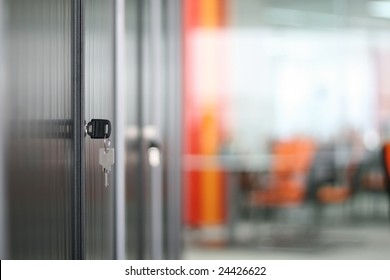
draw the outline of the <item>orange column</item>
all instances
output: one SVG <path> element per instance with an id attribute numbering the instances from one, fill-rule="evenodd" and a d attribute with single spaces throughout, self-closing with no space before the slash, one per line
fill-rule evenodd
<path id="1" fill-rule="evenodd" d="M 184 124 L 183 128 L 184 150 L 184 154 L 191 155 L 196 154 L 199 149 L 198 138 L 199 133 L 198 122 L 195 114 L 193 113 L 195 110 L 194 105 L 193 80 L 191 56 L 192 51 L 190 37 L 191 32 L 198 24 L 198 9 L 199 9 L 197 1 L 183 1 L 183 32 L 183 59 L 184 63 L 183 68 L 183 72 L 184 110 Z M 196 187 L 200 184 L 198 172 L 194 171 L 187 171 L 184 175 L 184 201 L 183 205 L 184 209 L 184 221 L 186 225 L 196 226 L 199 219 L 200 210 L 199 189 Z"/>
<path id="2" fill-rule="evenodd" d="M 184 7 L 184 109 L 184 153 L 191 155 L 216 156 L 219 152 L 222 137 L 221 132 L 221 116 L 220 111 L 223 80 L 221 75 L 223 68 L 221 63 L 223 59 L 221 49 L 223 45 L 220 34 L 225 21 L 225 0 L 184 0 Z M 225 198 L 222 173 L 216 169 L 214 170 L 188 171 L 185 175 L 185 222 L 191 226 L 212 225 L 223 223 L 225 216 L 224 204 Z"/>

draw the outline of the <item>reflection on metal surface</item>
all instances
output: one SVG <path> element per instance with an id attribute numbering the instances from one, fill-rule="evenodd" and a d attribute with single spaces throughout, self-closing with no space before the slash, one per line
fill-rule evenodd
<path id="1" fill-rule="evenodd" d="M 151 166 L 152 167 L 156 167 L 160 165 L 160 152 L 159 148 L 156 147 L 152 147 L 148 149 L 148 155 L 149 163 Z"/>

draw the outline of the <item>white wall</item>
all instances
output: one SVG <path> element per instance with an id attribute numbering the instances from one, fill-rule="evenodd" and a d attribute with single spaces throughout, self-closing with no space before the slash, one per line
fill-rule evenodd
<path id="1" fill-rule="evenodd" d="M 378 127 L 376 115 L 378 89 L 376 83 L 376 74 L 372 51 L 376 43 L 372 35 L 357 31 L 341 31 L 277 30 L 269 28 L 231 28 L 225 35 L 228 47 L 227 60 L 229 79 L 226 79 L 231 109 L 230 116 L 232 133 L 238 147 L 244 152 L 265 152 L 269 141 L 275 138 L 287 138 L 299 135 L 310 136 L 322 142 L 337 136 L 347 128 L 363 133 Z"/>

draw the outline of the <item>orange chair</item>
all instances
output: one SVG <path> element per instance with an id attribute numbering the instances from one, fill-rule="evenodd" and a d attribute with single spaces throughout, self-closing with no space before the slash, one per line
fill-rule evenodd
<path id="1" fill-rule="evenodd" d="M 384 171 L 384 174 L 385 188 L 387 192 L 389 200 L 389 219 L 390 217 L 390 142 L 388 142 L 384 144 L 382 148 L 382 159 Z"/>
<path id="2" fill-rule="evenodd" d="M 302 203 L 305 198 L 306 192 L 306 179 L 316 148 L 315 143 L 310 139 L 301 138 L 299 139 L 295 139 L 277 142 L 273 147 L 273 159 L 266 188 L 254 191 L 251 197 L 251 204 L 254 206 L 279 207 L 287 206 L 292 204 L 294 205 Z"/>
<path id="3" fill-rule="evenodd" d="M 306 200 L 307 192 L 307 178 L 317 148 L 315 142 L 310 139 L 304 138 L 293 139 L 275 142 L 272 148 L 272 160 L 268 174 L 259 176 L 263 177 L 260 184 L 252 188 L 249 194 L 250 219 L 256 227 L 254 230 L 254 241 L 263 244 L 264 241 L 266 246 L 277 247 L 307 247 L 309 244 L 305 235 L 301 234 L 302 224 L 299 223 L 295 225 L 290 224 L 280 223 L 278 218 L 269 224 L 261 224 L 265 227 L 258 227 L 256 215 L 261 214 L 265 220 L 271 221 L 269 218 L 287 214 L 288 216 L 291 209 L 299 209 Z M 266 233 L 266 229 L 269 225 L 272 233 Z M 249 185 L 253 185 L 253 180 L 248 180 Z M 284 229 L 274 229 L 280 225 Z M 256 211 L 256 209 L 261 209 L 261 211 Z"/>

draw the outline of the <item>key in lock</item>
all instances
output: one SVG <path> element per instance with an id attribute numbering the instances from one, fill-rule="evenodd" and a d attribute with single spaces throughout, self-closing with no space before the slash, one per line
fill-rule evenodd
<path id="1" fill-rule="evenodd" d="M 115 156 L 114 149 L 112 148 L 100 148 L 99 151 L 99 163 L 102 167 L 105 178 L 105 186 L 107 187 L 109 184 L 109 179 L 108 177 L 111 171 L 111 168 L 112 166 L 115 162 Z"/>

